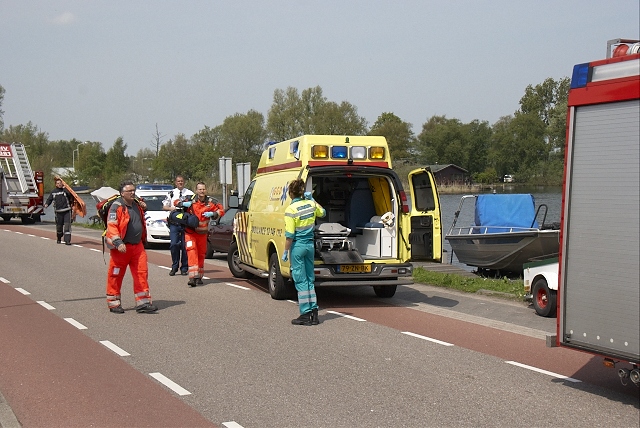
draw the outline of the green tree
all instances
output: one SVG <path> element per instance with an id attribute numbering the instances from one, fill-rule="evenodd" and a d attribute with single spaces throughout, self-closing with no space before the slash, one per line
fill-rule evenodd
<path id="1" fill-rule="evenodd" d="M 102 186 L 105 180 L 105 166 L 107 156 L 100 142 L 88 142 L 81 146 L 76 164 L 77 178 L 80 184 L 87 185 L 92 188 L 98 188 Z"/>
<path id="2" fill-rule="evenodd" d="M 357 108 L 348 102 L 344 101 L 339 104 L 329 101 L 323 96 L 321 87 L 317 86 L 303 90 L 301 96 L 296 88 L 289 87 L 285 90 L 278 89 L 274 91 L 273 103 L 268 113 L 266 129 L 268 138 L 275 141 L 281 141 L 306 134 L 349 135 L 363 135 L 366 131 L 366 120 L 357 114 Z"/>
<path id="3" fill-rule="evenodd" d="M 230 157 L 237 163 L 251 162 L 252 166 L 256 167 L 263 150 L 263 146 L 266 141 L 266 131 L 264 127 L 264 116 L 255 110 L 251 110 L 246 114 L 237 113 L 226 118 L 220 128 L 220 145 L 219 149 L 221 156 Z"/>
<path id="4" fill-rule="evenodd" d="M 403 121 L 393 113 L 387 112 L 381 114 L 368 132 L 368 135 L 380 135 L 386 138 L 392 158 L 397 161 L 404 160 L 409 160 L 411 148 L 415 145 L 415 137 L 412 130 L 412 124 Z"/>
<path id="5" fill-rule="evenodd" d="M 111 148 L 107 151 L 105 160 L 104 169 L 106 183 L 110 186 L 117 189 L 122 181 L 126 178 L 127 172 L 129 169 L 129 160 L 125 153 L 128 146 L 124 142 L 122 137 L 118 137 Z"/>

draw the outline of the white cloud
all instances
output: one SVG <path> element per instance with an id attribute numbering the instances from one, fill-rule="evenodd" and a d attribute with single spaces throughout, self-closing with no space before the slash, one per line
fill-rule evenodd
<path id="1" fill-rule="evenodd" d="M 52 19 L 52 22 L 57 25 L 68 25 L 74 22 L 76 18 L 74 14 L 70 12 L 65 12 L 57 16 Z"/>

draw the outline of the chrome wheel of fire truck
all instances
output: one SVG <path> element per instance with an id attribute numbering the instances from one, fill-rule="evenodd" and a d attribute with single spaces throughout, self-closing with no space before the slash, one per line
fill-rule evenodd
<path id="1" fill-rule="evenodd" d="M 388 298 L 393 297 L 396 291 L 397 287 L 397 285 L 391 285 L 387 286 L 373 286 L 374 291 L 377 297 L 386 298 Z"/>
<path id="2" fill-rule="evenodd" d="M 228 266 L 230 271 L 234 277 L 248 279 L 254 275 L 245 271 L 240 267 L 239 262 L 239 254 L 237 242 L 233 241 L 230 246 L 227 256 Z"/>
<path id="3" fill-rule="evenodd" d="M 556 315 L 556 292 L 549 289 L 547 282 L 544 278 L 539 278 L 534 282 L 532 291 L 534 308 L 539 315 L 545 317 L 550 317 Z"/>

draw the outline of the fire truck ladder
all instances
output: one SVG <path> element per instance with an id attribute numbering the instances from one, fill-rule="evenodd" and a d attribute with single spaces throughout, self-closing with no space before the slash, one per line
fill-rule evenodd
<path id="1" fill-rule="evenodd" d="M 37 188 L 36 184 L 25 149 L 23 144 L 13 143 L 13 147 L 15 155 L 13 159 L 13 171 L 10 171 L 11 175 L 18 178 L 22 193 L 37 193 Z"/>

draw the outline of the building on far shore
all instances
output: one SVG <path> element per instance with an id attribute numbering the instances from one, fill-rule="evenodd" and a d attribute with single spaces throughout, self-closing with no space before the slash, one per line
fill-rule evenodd
<path id="1" fill-rule="evenodd" d="M 468 171 L 454 164 L 440 165 L 435 164 L 429 166 L 434 175 L 438 186 L 463 186 L 471 184 L 471 179 Z"/>

